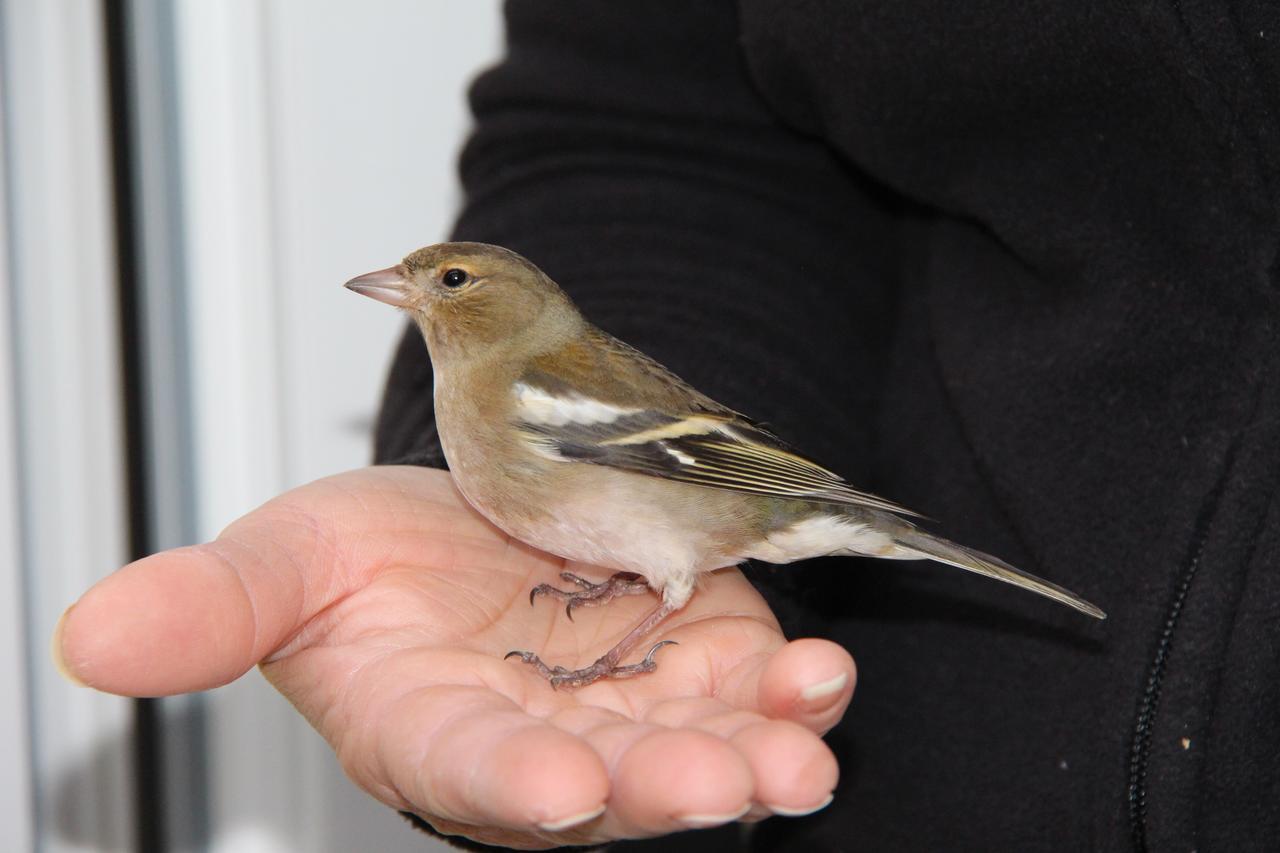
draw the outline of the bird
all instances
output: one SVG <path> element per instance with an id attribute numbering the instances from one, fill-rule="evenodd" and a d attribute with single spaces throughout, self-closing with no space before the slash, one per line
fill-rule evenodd
<path id="1" fill-rule="evenodd" d="M 438 437 L 455 485 L 468 503 L 506 534 L 553 555 L 614 570 L 611 578 L 597 583 L 564 571 L 570 590 L 542 583 L 530 591 L 530 602 L 543 595 L 564 601 L 569 618 L 578 606 L 600 605 L 620 596 L 656 592 L 659 602 L 631 631 L 593 663 L 579 669 L 547 664 L 533 651 L 510 651 L 556 687 L 579 688 L 603 678 L 625 678 L 655 671 L 659 642 L 637 663 L 622 663 L 664 620 L 688 604 L 700 574 L 754 560 L 780 564 L 829 555 L 936 561 L 1021 587 L 1103 620 L 1104 612 L 1078 595 L 994 557 L 932 534 L 917 526 L 918 513 L 862 490 L 792 449 L 758 422 L 706 396 L 653 359 L 591 324 L 562 289 L 536 265 L 508 248 L 476 242 L 446 242 L 417 249 L 394 266 L 352 278 L 345 287 L 405 311 L 424 336 L 434 375 L 433 399 Z"/>

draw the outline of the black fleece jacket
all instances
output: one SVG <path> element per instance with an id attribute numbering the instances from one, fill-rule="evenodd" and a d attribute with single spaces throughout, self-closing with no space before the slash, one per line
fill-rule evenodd
<path id="1" fill-rule="evenodd" d="M 793 635 L 822 635 L 844 644 L 858 660 L 861 681 L 846 720 L 828 736 L 843 768 L 834 806 L 811 817 L 658 842 L 663 849 L 838 850 L 1264 850 L 1280 844 L 1280 356 L 1277 334 L 1277 208 L 1280 174 L 1280 10 L 1264 0 L 858 0 L 508 2 L 509 55 L 473 86 L 476 127 L 461 164 L 468 199 L 455 236 L 510 246 L 560 280 L 591 320 L 656 357 L 704 391 L 759 420 L 853 482 L 938 519 L 933 529 L 1070 587 L 1109 611 L 1103 624 L 1007 587 L 927 564 L 828 559 L 784 567 L 748 567 Z M 378 460 L 443 464 L 432 426 L 430 365 L 416 330 L 408 332 L 397 356 L 378 429 Z"/>

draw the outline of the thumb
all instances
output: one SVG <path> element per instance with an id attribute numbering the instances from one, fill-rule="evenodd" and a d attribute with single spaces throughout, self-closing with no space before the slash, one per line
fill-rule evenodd
<path id="1" fill-rule="evenodd" d="M 234 680 L 282 645 L 318 613 L 365 582 L 371 566 L 378 565 L 376 525 L 405 503 L 407 469 L 365 469 L 309 484 L 277 498 L 233 523 L 214 542 L 163 552 L 132 563 L 95 585 L 64 613 L 53 638 L 55 663 L 72 680 L 104 691 L 133 696 L 158 696 L 212 688 Z M 359 550 L 359 566 L 353 568 L 351 555 Z"/>
<path id="2" fill-rule="evenodd" d="M 54 636 L 54 655 L 64 673 L 77 682 L 109 692 L 134 696 L 157 696 L 212 688 L 236 679 L 288 637 L 308 614 L 306 587 L 289 552 L 313 550 L 295 534 L 274 539 L 270 524 L 254 524 L 239 538 L 168 551 L 134 562 L 95 585 L 63 614 Z M 320 561 L 315 553 L 303 557 L 307 565 Z"/>

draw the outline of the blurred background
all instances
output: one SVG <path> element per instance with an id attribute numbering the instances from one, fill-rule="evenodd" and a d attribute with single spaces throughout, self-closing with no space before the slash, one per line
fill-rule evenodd
<path id="1" fill-rule="evenodd" d="M 99 695 L 63 682 L 50 664 L 49 639 L 62 610 L 96 580 L 142 553 L 210 538 L 231 520 L 287 487 L 368 462 L 375 407 L 400 319 L 341 287 L 350 276 L 390 265 L 411 249 L 444 238 L 459 201 L 454 164 L 467 127 L 465 86 L 502 49 L 498 0 L 0 0 L 0 620 L 0 738 L 11 747 L 0 767 L 0 850 L 424 851 L 436 845 L 348 783 L 326 745 L 254 671 L 230 687 L 195 696 L 138 702 Z"/>

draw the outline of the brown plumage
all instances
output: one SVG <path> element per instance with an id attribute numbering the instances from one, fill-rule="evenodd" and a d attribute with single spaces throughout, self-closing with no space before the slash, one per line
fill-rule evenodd
<path id="1" fill-rule="evenodd" d="M 682 607 L 693 592 L 697 575 L 754 558 L 783 563 L 831 553 L 899 559 L 931 559 L 1026 588 L 1102 619 L 1102 611 L 1070 592 L 992 557 L 921 531 L 902 516 L 915 515 L 891 502 L 853 488 L 838 475 L 802 457 L 752 421 L 695 390 L 657 362 L 587 323 L 563 291 L 537 267 L 508 249 L 476 243 L 446 243 L 417 250 L 397 266 L 351 280 L 347 287 L 406 310 L 420 326 L 434 365 L 437 427 L 457 487 L 477 510 L 514 537 L 554 554 L 641 576 L 663 597 L 660 605 L 621 642 L 592 665 L 575 671 L 545 666 L 533 652 L 515 652 L 558 686 L 579 686 L 606 676 L 620 677 L 653 670 L 656 645 L 640 664 L 622 665 L 622 658 L 670 613 Z M 598 603 L 638 589 L 633 576 L 609 584 L 585 585 L 575 592 L 538 588 L 575 604 Z"/>

